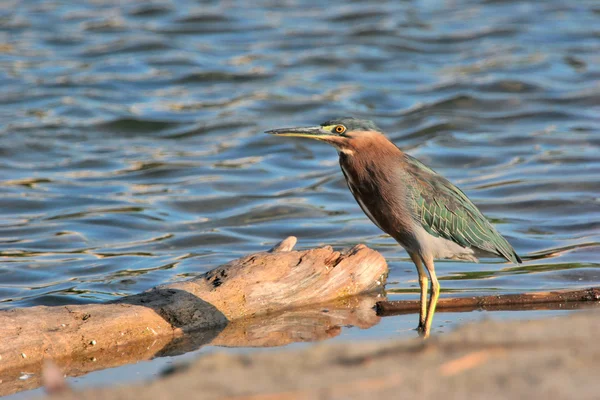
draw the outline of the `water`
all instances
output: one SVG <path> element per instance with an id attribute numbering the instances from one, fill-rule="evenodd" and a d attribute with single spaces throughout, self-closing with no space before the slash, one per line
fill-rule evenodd
<path id="1" fill-rule="evenodd" d="M 329 4 L 309 0 L 241 2 L 159 1 L 155 2 L 103 0 L 73 2 L 3 0 L 0 8 L 0 309 L 106 301 L 163 283 L 188 278 L 241 255 L 264 250 L 289 234 L 299 237 L 298 249 L 330 244 L 340 249 L 362 242 L 380 251 L 390 263 L 390 298 L 415 298 L 418 286 L 416 273 L 405 252 L 369 222 L 348 192 L 332 147 L 313 141 L 265 136 L 264 129 L 316 124 L 337 116 L 352 115 L 375 120 L 395 143 L 459 185 L 528 261 L 517 267 L 494 259 L 475 264 L 445 261 L 436 263 L 443 293 L 485 294 L 597 286 L 600 278 L 600 8 L 596 1 L 501 2 L 478 0 L 455 2 L 422 1 L 352 2 Z M 390 333 L 377 325 L 368 334 L 380 338 Z"/>

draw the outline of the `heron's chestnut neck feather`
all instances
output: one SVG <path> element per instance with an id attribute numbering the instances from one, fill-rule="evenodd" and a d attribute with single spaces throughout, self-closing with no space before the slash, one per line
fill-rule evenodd
<path id="1" fill-rule="evenodd" d="M 335 143 L 330 143 L 335 146 L 340 153 L 340 165 L 350 189 L 360 206 L 365 212 L 380 228 L 405 245 L 411 245 L 406 241 L 412 241 L 412 212 L 406 200 L 407 188 L 397 183 L 404 181 L 402 166 L 404 159 L 404 153 L 381 133 L 370 131 L 360 132 L 352 131 L 347 138 L 342 137 L 334 138 Z"/>
<path id="2" fill-rule="evenodd" d="M 348 165 L 348 171 L 352 171 L 353 179 L 363 181 L 373 184 L 379 182 L 386 183 L 392 176 L 398 167 L 398 163 L 402 158 L 403 154 L 402 151 L 382 134 L 377 132 L 369 131 L 362 132 L 352 132 L 348 138 L 340 137 L 334 145 L 340 152 L 340 163 Z"/>

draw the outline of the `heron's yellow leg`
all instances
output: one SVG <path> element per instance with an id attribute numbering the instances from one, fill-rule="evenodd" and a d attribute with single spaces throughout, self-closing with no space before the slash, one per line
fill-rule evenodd
<path id="1" fill-rule="evenodd" d="M 428 279 L 427 274 L 423 265 L 420 257 L 416 254 L 411 253 L 410 256 L 417 269 L 419 277 L 420 293 L 420 307 L 419 324 L 417 328 L 418 332 L 423 332 L 425 328 L 425 321 L 427 310 Z"/>
<path id="2" fill-rule="evenodd" d="M 429 336 L 434 315 L 439 296 L 440 290 L 440 286 L 435 273 L 433 258 L 423 258 L 423 261 L 429 273 L 430 278 L 431 282 L 431 293 L 429 303 L 427 309 L 427 313 L 425 321 L 425 325 L 423 335 L 426 339 Z"/>

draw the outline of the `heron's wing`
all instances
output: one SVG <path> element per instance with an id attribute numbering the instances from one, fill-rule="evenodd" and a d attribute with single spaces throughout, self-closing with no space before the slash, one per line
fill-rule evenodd
<path id="1" fill-rule="evenodd" d="M 408 192 L 413 202 L 416 217 L 426 231 L 434 236 L 445 238 L 465 247 L 474 247 L 501 256 L 514 263 L 520 263 L 521 260 L 512 247 L 497 231 L 494 227 L 461 190 L 443 177 L 411 156 L 405 154 L 405 164 L 408 175 Z"/>

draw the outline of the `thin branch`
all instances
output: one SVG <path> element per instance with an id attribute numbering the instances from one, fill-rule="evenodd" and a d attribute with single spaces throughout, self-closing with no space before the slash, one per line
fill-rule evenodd
<path id="1" fill-rule="evenodd" d="M 586 289 L 576 290 L 565 290 L 546 292 L 536 292 L 516 294 L 481 296 L 449 298 L 440 298 L 436 308 L 437 311 L 462 311 L 482 309 L 487 310 L 503 310 L 557 308 L 577 308 L 585 303 L 600 302 L 600 286 Z M 377 315 L 385 316 L 416 312 L 420 310 L 420 300 L 407 300 L 405 301 L 379 301 L 376 305 Z"/>

